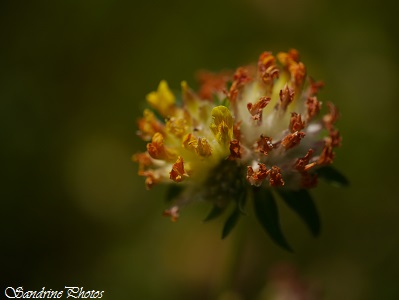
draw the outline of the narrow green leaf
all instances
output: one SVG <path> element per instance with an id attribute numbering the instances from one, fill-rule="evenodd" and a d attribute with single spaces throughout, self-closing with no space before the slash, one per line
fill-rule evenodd
<path id="1" fill-rule="evenodd" d="M 205 219 L 202 221 L 206 222 L 214 219 L 220 216 L 224 211 L 224 209 L 216 205 L 214 205 L 212 209 Z"/>
<path id="2" fill-rule="evenodd" d="M 285 238 L 280 225 L 278 210 L 276 203 L 272 194 L 270 190 L 262 188 L 254 188 L 254 206 L 255 214 L 259 222 L 275 243 L 276 243 L 283 248 L 291 252 L 293 251 Z"/>
<path id="3" fill-rule="evenodd" d="M 247 198 L 247 192 L 245 188 L 243 187 L 236 199 L 236 201 L 238 208 L 242 214 L 246 215 L 245 208 L 244 210 Z"/>
<path id="4" fill-rule="evenodd" d="M 229 216 L 224 225 L 222 233 L 222 239 L 226 238 L 238 222 L 240 215 L 241 214 L 239 209 L 236 207 L 230 216 Z"/>
<path id="5" fill-rule="evenodd" d="M 307 226 L 313 236 L 317 237 L 320 233 L 320 227 L 321 227 L 319 215 L 315 204 L 309 192 L 306 190 L 291 191 L 289 190 L 279 189 L 278 192 L 281 197 L 288 206 L 298 214 L 298 215 Z"/>
<path id="6" fill-rule="evenodd" d="M 166 191 L 165 201 L 168 203 L 173 201 L 183 192 L 184 188 L 184 186 L 176 184 L 171 184 L 168 188 L 167 193 Z"/>
<path id="7" fill-rule="evenodd" d="M 334 168 L 330 166 L 325 166 L 320 168 L 319 168 L 315 171 L 318 176 L 323 179 L 328 183 L 334 186 L 339 187 L 344 187 L 349 186 L 349 182 L 347 178 L 344 175 Z"/>

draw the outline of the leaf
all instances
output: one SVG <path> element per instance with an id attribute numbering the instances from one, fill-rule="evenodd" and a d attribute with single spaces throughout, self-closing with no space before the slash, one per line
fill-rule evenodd
<path id="1" fill-rule="evenodd" d="M 247 198 L 247 192 L 246 188 L 242 185 L 243 184 L 239 182 L 235 184 L 238 186 L 241 186 L 241 188 L 239 188 L 237 192 L 237 196 L 235 197 L 234 198 L 238 208 L 243 215 L 247 215 L 246 214 L 245 210 L 244 210 Z"/>
<path id="2" fill-rule="evenodd" d="M 246 199 L 246 192 L 244 191 L 239 197 L 237 204 L 238 208 L 243 215 L 247 215 L 246 214 L 244 207 L 245 209 Z"/>
<path id="3" fill-rule="evenodd" d="M 224 209 L 216 205 L 214 205 L 212 209 L 205 219 L 202 221 L 206 222 L 214 219 L 220 216 L 224 211 Z"/>
<path id="4" fill-rule="evenodd" d="M 270 190 L 262 188 L 254 188 L 254 206 L 255 214 L 259 222 L 275 243 L 276 243 L 283 248 L 291 252 L 293 251 L 290 246 L 286 240 L 282 231 L 280 225 L 278 210 L 276 203 L 272 194 Z"/>
<path id="5" fill-rule="evenodd" d="M 320 168 L 315 171 L 316 173 L 319 177 L 324 179 L 328 183 L 334 186 L 339 187 L 344 187 L 349 186 L 349 182 L 347 178 L 344 175 L 334 168 L 330 166 L 325 166 Z"/>
<path id="6" fill-rule="evenodd" d="M 288 190 L 280 189 L 279 188 L 278 193 L 287 205 L 298 214 L 298 215 L 307 226 L 313 236 L 317 237 L 320 233 L 320 227 L 321 227 L 319 215 L 315 204 L 310 194 L 307 190 L 292 191 Z"/>
<path id="7" fill-rule="evenodd" d="M 176 184 L 171 184 L 168 189 L 166 193 L 165 200 L 168 203 L 173 201 L 183 192 L 184 188 L 184 186 Z"/>
<path id="8" fill-rule="evenodd" d="M 224 225 L 222 233 L 222 239 L 226 238 L 237 223 L 241 213 L 240 214 L 240 210 L 236 207 L 230 216 L 229 216 Z"/>

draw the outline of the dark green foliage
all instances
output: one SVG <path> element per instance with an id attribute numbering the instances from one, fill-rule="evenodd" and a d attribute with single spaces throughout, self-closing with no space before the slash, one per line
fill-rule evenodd
<path id="1" fill-rule="evenodd" d="M 295 191 L 291 190 L 277 189 L 278 193 L 287 205 L 294 211 L 298 214 L 298 215 L 308 227 L 313 236 L 317 237 L 320 232 L 320 220 L 318 212 L 313 200 L 310 194 L 307 190 L 301 190 Z"/>
<path id="2" fill-rule="evenodd" d="M 247 198 L 247 191 L 245 187 L 245 186 L 242 185 L 238 195 L 238 197 L 236 197 L 237 208 L 239 209 L 242 214 L 246 215 L 245 208 L 245 206 Z"/>
<path id="3" fill-rule="evenodd" d="M 238 195 L 234 197 L 234 201 L 236 205 L 234 210 L 232 213 L 226 221 L 222 232 L 222 239 L 224 239 L 231 231 L 235 226 L 241 214 L 245 214 L 244 208 L 246 203 L 247 195 L 247 191 L 242 181 L 238 181 L 240 182 L 236 182 L 237 191 Z"/>
<path id="4" fill-rule="evenodd" d="M 293 252 L 290 246 L 286 240 L 281 229 L 279 218 L 278 209 L 273 195 L 269 189 L 255 188 L 253 189 L 254 193 L 254 206 L 255 214 L 259 222 L 275 243 L 287 250 Z"/>
<path id="5" fill-rule="evenodd" d="M 206 222 L 214 219 L 220 216 L 224 211 L 224 209 L 216 205 L 214 205 L 212 209 L 205 219 L 204 218 L 204 222 Z"/>
<path id="6" fill-rule="evenodd" d="M 253 193 L 253 204 L 256 217 L 263 228 L 274 242 L 281 247 L 292 252 L 292 248 L 287 241 L 281 228 L 278 207 L 273 194 L 275 191 L 288 206 L 292 210 L 298 215 L 308 228 L 311 234 L 315 237 L 319 236 L 321 229 L 320 217 L 315 204 L 309 191 L 305 189 L 297 190 L 289 190 L 285 188 L 271 189 L 262 187 L 252 187 Z M 212 220 L 222 215 L 227 208 L 233 203 L 234 209 L 225 221 L 222 232 L 222 239 L 226 238 L 237 224 L 241 214 L 246 215 L 244 208 L 246 203 L 249 189 L 248 183 L 241 178 L 242 170 L 238 168 L 230 161 L 225 161 L 217 166 L 217 172 L 212 172 L 205 185 L 207 188 L 201 191 L 201 198 L 214 204 L 204 221 L 205 222 Z M 318 168 L 315 172 L 319 177 L 336 186 L 348 186 L 349 182 L 342 174 L 330 166 Z M 172 185 L 169 189 L 166 197 L 167 201 L 171 201 L 176 200 L 183 191 L 183 187 L 179 185 Z"/>
<path id="7" fill-rule="evenodd" d="M 235 226 L 236 225 L 241 214 L 241 213 L 238 207 L 236 207 L 226 221 L 223 228 L 222 235 L 222 239 L 226 238 Z"/>
<path id="8" fill-rule="evenodd" d="M 349 186 L 349 182 L 345 176 L 337 170 L 334 168 L 330 166 L 326 166 L 319 168 L 315 171 L 318 176 L 323 179 L 330 184 L 337 187 L 345 187 Z"/>

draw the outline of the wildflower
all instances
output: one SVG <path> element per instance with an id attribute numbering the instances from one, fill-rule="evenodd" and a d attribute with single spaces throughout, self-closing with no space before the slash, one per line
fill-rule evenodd
<path id="1" fill-rule="evenodd" d="M 223 237 L 228 234 L 242 214 L 247 199 L 253 199 L 256 217 L 274 241 L 285 248 L 290 249 L 281 231 L 274 195 L 278 194 L 303 220 L 314 235 L 318 235 L 320 223 L 316 209 L 308 189 L 317 186 L 318 176 L 336 184 L 347 185 L 346 179 L 331 166 L 335 156 L 334 149 L 340 146 L 342 139 L 335 125 L 340 113 L 332 103 L 327 103 L 328 112 L 321 117 L 322 102 L 317 99 L 318 91 L 325 85 L 307 76 L 305 66 L 300 60 L 296 49 L 277 54 L 277 59 L 268 51 L 260 55 L 257 66 L 240 67 L 233 73 L 212 74 L 203 72 L 199 77 L 201 86 L 198 93 L 194 92 L 184 80 L 181 84 L 181 104 L 177 100 L 180 96 L 172 92 L 165 81 L 161 81 L 157 90 L 147 95 L 147 101 L 154 111 L 146 109 L 138 124 L 138 135 L 148 142 L 146 152 L 137 154 L 132 158 L 139 163 L 139 175 L 146 177 L 147 190 L 160 183 L 172 183 L 170 197 L 174 202 L 172 208 L 165 210 L 164 215 L 171 217 L 174 222 L 178 219 L 182 207 L 193 201 L 208 201 L 214 206 L 206 220 L 212 219 L 225 211 L 230 204 L 234 203 L 234 208 L 223 229 Z"/>

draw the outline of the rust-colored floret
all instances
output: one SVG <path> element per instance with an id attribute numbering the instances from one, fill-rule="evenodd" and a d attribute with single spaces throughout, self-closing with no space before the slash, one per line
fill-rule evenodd
<path id="1" fill-rule="evenodd" d="M 280 108 L 285 111 L 290 103 L 293 101 L 294 96 L 295 92 L 291 89 L 289 88 L 287 84 L 286 84 L 283 89 L 282 91 L 281 89 L 279 94 L 280 100 Z"/>
<path id="2" fill-rule="evenodd" d="M 247 108 L 251 115 L 253 120 L 257 121 L 258 124 L 261 123 L 262 119 L 262 112 L 263 110 L 271 100 L 271 98 L 269 97 L 262 97 L 254 104 L 253 105 L 250 101 L 247 105 Z"/>
<path id="3" fill-rule="evenodd" d="M 245 84 L 251 81 L 248 70 L 245 68 L 241 67 L 236 70 L 236 71 L 233 77 L 233 81 L 229 91 L 228 94 L 228 98 L 229 98 L 231 102 L 235 102 L 237 100 L 237 96 L 239 92 Z"/>
<path id="4" fill-rule="evenodd" d="M 165 210 L 163 213 L 164 216 L 166 216 L 170 217 L 173 222 L 176 222 L 178 220 L 179 216 L 179 208 L 178 206 L 174 206 L 169 209 Z"/>
<path id="5" fill-rule="evenodd" d="M 299 52 L 295 49 L 291 49 L 286 53 L 287 52 L 282 52 L 278 53 L 277 57 L 280 62 L 284 67 L 288 67 L 290 65 L 294 63 L 298 63 L 299 61 Z"/>
<path id="6" fill-rule="evenodd" d="M 233 135 L 235 139 L 240 140 L 241 138 L 241 130 L 240 128 L 242 121 L 240 121 L 236 122 L 233 126 Z"/>
<path id="7" fill-rule="evenodd" d="M 318 101 L 316 96 L 312 96 L 314 97 L 309 97 L 306 102 L 307 112 L 307 116 L 306 121 L 309 122 L 318 114 L 321 108 L 321 102 Z"/>
<path id="8" fill-rule="evenodd" d="M 305 65 L 301 62 L 300 62 L 296 64 L 292 64 L 289 68 L 289 70 L 297 88 L 300 88 L 302 85 L 304 81 L 306 74 L 306 70 Z"/>
<path id="9" fill-rule="evenodd" d="M 230 148 L 229 146 L 230 154 L 229 159 L 236 159 L 236 158 L 240 159 L 242 154 L 243 150 L 238 140 L 234 140 L 230 141 Z"/>
<path id="10" fill-rule="evenodd" d="M 158 181 L 155 175 L 155 173 L 151 170 L 143 171 L 145 170 L 139 170 L 138 174 L 141 176 L 142 176 L 146 177 L 145 184 L 147 190 L 150 190 Z"/>
<path id="11" fill-rule="evenodd" d="M 285 183 L 282 177 L 281 170 L 279 167 L 275 166 L 273 166 L 270 171 L 270 178 L 269 180 L 270 186 L 276 187 L 280 186 L 284 186 Z"/>
<path id="12" fill-rule="evenodd" d="M 316 186 L 317 184 L 317 175 L 308 172 L 318 164 L 315 162 L 310 163 L 310 161 L 313 155 L 314 151 L 313 149 L 309 149 L 307 153 L 304 157 L 298 159 L 295 164 L 294 167 L 301 175 L 301 187 L 304 188 L 312 188 Z"/>
<path id="13" fill-rule="evenodd" d="M 292 133 L 288 135 L 282 140 L 281 145 L 287 150 L 292 148 L 299 144 L 301 139 L 305 136 L 305 133 L 296 131 L 297 132 Z"/>
<path id="14" fill-rule="evenodd" d="M 246 178 L 248 182 L 252 185 L 259 186 L 261 185 L 264 179 L 266 179 L 270 172 L 270 170 L 267 170 L 266 165 L 262 163 L 259 163 L 258 166 L 259 166 L 259 170 L 258 171 L 254 171 L 252 167 L 250 166 L 247 167 L 247 174 Z"/>
<path id="15" fill-rule="evenodd" d="M 284 52 L 278 54 L 277 56 L 279 60 L 285 68 L 289 71 L 291 78 L 291 80 L 296 88 L 300 88 L 302 85 L 304 81 L 306 74 L 306 69 L 303 63 L 299 61 L 299 55 L 298 51 L 294 49 L 290 49 L 288 53 L 284 53 Z"/>
<path id="16" fill-rule="evenodd" d="M 332 130 L 335 122 L 336 122 L 339 117 L 339 113 L 337 108 L 330 102 L 328 102 L 327 105 L 329 112 L 328 114 L 324 115 L 323 120 L 325 126 L 328 130 Z"/>
<path id="17" fill-rule="evenodd" d="M 271 52 L 263 52 L 260 56 L 258 62 L 258 71 L 263 82 L 270 88 L 272 88 L 274 79 L 278 78 L 279 74 L 279 71 L 275 63 L 275 58 L 272 54 Z"/>
<path id="18" fill-rule="evenodd" d="M 180 182 L 183 181 L 185 175 L 186 176 L 188 175 L 185 173 L 184 166 L 183 158 L 179 156 L 175 163 L 173 164 L 172 169 L 170 172 L 170 179 L 171 179 L 176 182 Z"/>
<path id="19" fill-rule="evenodd" d="M 212 100 L 215 93 L 222 92 L 226 85 L 227 81 L 230 76 L 230 74 L 226 73 L 222 73 L 216 74 L 209 72 L 203 71 L 198 73 L 197 77 L 200 84 L 200 88 L 199 95 L 202 99 L 208 100 Z"/>
<path id="20" fill-rule="evenodd" d="M 155 186 L 156 181 L 154 176 L 151 174 L 149 174 L 146 178 L 145 183 L 146 189 L 149 190 L 153 187 L 154 184 Z"/>
<path id="21" fill-rule="evenodd" d="M 331 146 L 334 147 L 340 147 L 342 142 L 342 137 L 340 135 L 339 131 L 336 129 L 331 129 L 329 133 L 329 137 L 327 137 L 327 139 L 331 139 Z"/>
<path id="22" fill-rule="evenodd" d="M 139 164 L 139 170 L 144 170 L 146 167 L 151 166 L 152 163 L 151 158 L 148 153 L 149 152 L 146 152 L 142 153 L 138 153 L 134 155 L 133 156 L 132 158 L 134 162 L 138 162 Z"/>
<path id="23" fill-rule="evenodd" d="M 314 151 L 313 149 L 309 149 L 307 153 L 304 157 L 298 159 L 294 165 L 294 167 L 301 175 L 301 187 L 304 188 L 312 188 L 316 186 L 317 184 L 317 175 L 315 174 L 310 173 L 309 171 L 317 165 L 317 162 L 314 162 L 310 163 L 310 161 L 313 155 Z"/>
<path id="24" fill-rule="evenodd" d="M 274 147 L 272 142 L 272 138 L 261 135 L 259 139 L 257 140 L 255 150 L 265 155 L 269 155 L 268 154 Z"/>
<path id="25" fill-rule="evenodd" d="M 290 132 L 293 133 L 297 131 L 300 131 L 305 128 L 305 123 L 306 122 L 302 121 L 301 115 L 294 112 L 290 114 L 291 115 L 289 127 Z"/>
<path id="26" fill-rule="evenodd" d="M 304 157 L 298 159 L 294 165 L 295 169 L 302 173 L 302 172 L 306 172 L 308 171 L 316 165 L 316 162 L 309 163 L 314 151 L 313 149 L 309 149 L 307 153 Z"/>
<path id="27" fill-rule="evenodd" d="M 332 163 L 334 158 L 335 154 L 333 151 L 333 148 L 330 139 L 326 139 L 325 142 L 325 144 L 320 156 L 317 162 L 319 166 L 320 165 L 328 165 Z"/>
<path id="28" fill-rule="evenodd" d="M 309 97 L 317 95 L 320 89 L 322 89 L 324 86 L 325 85 L 323 81 L 316 81 L 312 79 L 314 78 L 309 77 L 310 86 L 309 89 L 309 93 L 308 95 Z"/>

